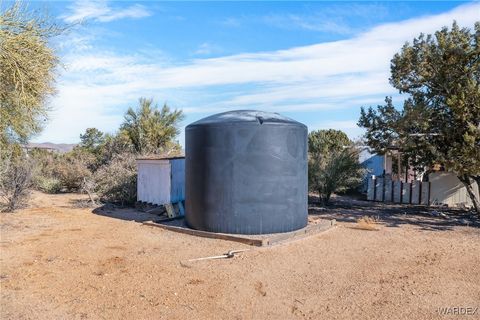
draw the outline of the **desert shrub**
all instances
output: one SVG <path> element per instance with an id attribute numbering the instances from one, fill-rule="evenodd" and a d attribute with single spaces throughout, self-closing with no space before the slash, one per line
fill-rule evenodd
<path id="1" fill-rule="evenodd" d="M 17 156 L 13 156 L 10 154 L 2 154 L 0 157 L 0 198 L 2 202 L 0 205 L 3 212 L 11 212 L 18 208 L 23 207 L 27 203 L 29 192 L 28 188 L 30 187 L 33 167 L 33 162 L 28 158 L 23 155 Z"/>
<path id="2" fill-rule="evenodd" d="M 134 153 L 134 148 L 129 137 L 123 132 L 119 132 L 116 134 L 106 134 L 105 136 L 104 143 L 98 147 L 98 154 L 99 164 L 103 165 L 107 164 L 112 161 L 113 158 L 119 155 L 127 153 Z"/>
<path id="3" fill-rule="evenodd" d="M 91 172 L 80 161 L 74 160 L 66 160 L 64 159 L 57 165 L 55 174 L 58 176 L 61 183 L 68 191 L 76 191 L 80 189 L 83 181 L 83 177 L 91 175 Z"/>
<path id="4" fill-rule="evenodd" d="M 85 177 L 86 178 L 92 177 L 92 171 L 96 166 L 97 160 L 93 154 L 85 150 L 76 147 L 75 149 L 65 154 L 54 153 L 43 150 L 32 150 L 29 155 L 35 163 L 33 175 L 33 187 L 40 191 L 50 193 L 55 193 L 62 190 L 71 191 L 80 191 Z"/>
<path id="5" fill-rule="evenodd" d="M 55 153 L 42 149 L 34 149 L 29 152 L 29 157 L 34 161 L 35 165 L 34 172 L 33 171 L 34 176 L 51 176 L 53 171 L 61 156 L 60 154 Z"/>
<path id="6" fill-rule="evenodd" d="M 96 171 L 102 164 L 99 158 L 98 150 L 92 151 L 84 147 L 76 146 L 74 149 L 64 155 L 64 158 L 69 161 L 76 161 L 80 163 L 92 172 Z"/>
<path id="7" fill-rule="evenodd" d="M 46 193 L 53 194 L 59 193 L 62 189 L 62 183 L 59 179 L 52 177 L 47 177 L 40 175 L 36 176 L 34 176 L 33 181 L 33 186 L 35 189 Z"/>
<path id="8" fill-rule="evenodd" d="M 61 182 L 58 178 L 54 177 L 54 172 L 57 165 L 61 156 L 57 154 L 44 150 L 40 149 L 34 149 L 29 152 L 29 156 L 32 160 L 34 162 L 34 166 L 32 174 L 32 187 L 37 190 L 48 193 L 56 193 L 60 192 L 61 188 Z"/>
<path id="9" fill-rule="evenodd" d="M 132 204 L 136 201 L 136 197 L 137 185 L 136 187 L 137 171 L 135 157 L 133 154 L 124 153 L 124 154 L 116 155 L 109 163 L 99 168 L 95 174 L 96 189 L 97 193 L 103 201 L 117 203 L 124 205 Z"/>
<path id="10" fill-rule="evenodd" d="M 96 159 L 92 154 L 81 150 L 75 149 L 60 158 L 54 167 L 53 176 L 59 179 L 63 187 L 68 191 L 77 191 L 81 190 L 84 179 L 90 177 L 92 173 L 89 167 L 94 166 Z"/>

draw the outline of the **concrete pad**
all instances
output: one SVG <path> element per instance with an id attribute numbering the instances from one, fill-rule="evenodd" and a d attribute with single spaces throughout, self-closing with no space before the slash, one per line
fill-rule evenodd
<path id="1" fill-rule="evenodd" d="M 238 242 L 254 246 L 268 246 L 300 239 L 317 234 L 330 229 L 336 225 L 336 220 L 316 219 L 309 217 L 308 225 L 304 228 L 291 232 L 271 234 L 259 235 L 251 235 L 233 234 L 217 233 L 192 229 L 187 226 L 184 219 L 172 220 L 166 222 L 156 221 L 158 222 L 152 221 L 143 222 L 144 225 L 162 228 L 170 231 L 188 234 L 195 236 L 219 239 L 224 240 Z"/>

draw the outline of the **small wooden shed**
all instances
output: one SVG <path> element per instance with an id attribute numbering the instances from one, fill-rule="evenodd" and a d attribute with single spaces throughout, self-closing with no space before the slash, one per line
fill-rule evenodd
<path id="1" fill-rule="evenodd" d="M 137 201 L 157 205 L 171 204 L 180 202 L 185 200 L 185 157 L 167 157 L 159 158 L 149 157 L 147 158 L 141 158 L 137 159 Z"/>

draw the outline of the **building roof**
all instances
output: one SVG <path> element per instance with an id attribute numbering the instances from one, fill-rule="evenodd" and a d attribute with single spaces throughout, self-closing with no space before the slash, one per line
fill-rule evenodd
<path id="1" fill-rule="evenodd" d="M 156 155 L 152 155 L 150 156 L 146 156 L 137 158 L 136 160 L 168 160 L 183 159 L 186 157 L 184 156 L 166 156 Z"/>

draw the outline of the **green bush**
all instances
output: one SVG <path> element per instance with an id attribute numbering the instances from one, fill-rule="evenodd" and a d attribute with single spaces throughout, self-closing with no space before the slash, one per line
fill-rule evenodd
<path id="1" fill-rule="evenodd" d="M 33 183 L 34 188 L 40 191 L 51 194 L 55 194 L 60 192 L 62 188 L 62 183 L 59 179 L 50 177 L 38 176 L 34 178 Z"/>
<path id="2" fill-rule="evenodd" d="M 358 152 L 355 148 L 351 147 L 338 151 L 334 151 L 329 153 L 323 154 L 314 153 L 309 155 L 309 165 L 308 169 L 309 179 L 309 187 L 311 191 L 315 191 L 319 193 L 320 199 L 326 206 L 329 202 L 331 195 L 336 192 L 342 192 L 357 187 L 361 183 L 365 173 L 365 169 L 358 161 L 359 157 Z"/>

